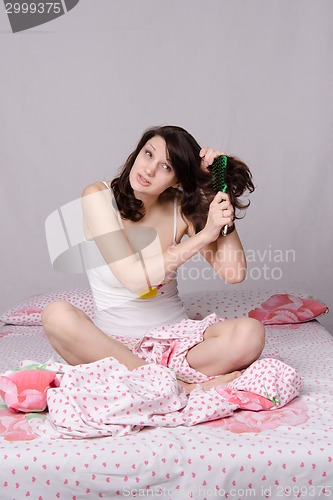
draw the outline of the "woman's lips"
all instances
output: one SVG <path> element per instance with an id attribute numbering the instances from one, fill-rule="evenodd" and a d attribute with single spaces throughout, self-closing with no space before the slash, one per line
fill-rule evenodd
<path id="1" fill-rule="evenodd" d="M 144 178 L 144 177 L 139 174 L 138 173 L 137 178 L 138 182 L 142 185 L 145 186 L 149 186 L 150 184 L 151 183 Z"/>

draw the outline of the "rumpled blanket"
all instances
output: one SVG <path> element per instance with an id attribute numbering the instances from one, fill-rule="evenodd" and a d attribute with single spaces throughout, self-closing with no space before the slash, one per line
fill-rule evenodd
<path id="1" fill-rule="evenodd" d="M 140 431 L 144 426 L 192 426 L 203 422 L 230 416 L 234 411 L 243 409 L 255 411 L 280 408 L 298 395 L 302 385 L 302 380 L 295 370 L 278 359 L 266 358 L 254 362 L 241 376 L 224 386 L 218 386 L 205 391 L 199 384 L 190 393 L 178 384 L 175 373 L 169 368 L 153 363 L 145 365 L 131 371 L 113 358 L 106 358 L 93 363 L 71 366 L 54 364 L 46 365 L 49 370 L 63 372 L 58 378 L 60 386 L 47 390 L 47 402 L 49 414 L 29 420 L 33 432 L 48 438 L 82 438 L 123 435 Z"/>

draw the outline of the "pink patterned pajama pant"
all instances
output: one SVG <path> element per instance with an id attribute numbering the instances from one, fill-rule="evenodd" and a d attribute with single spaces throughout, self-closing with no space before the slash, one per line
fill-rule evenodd
<path id="1" fill-rule="evenodd" d="M 201 373 L 190 367 L 186 358 L 188 351 L 193 347 L 203 341 L 205 332 L 208 327 L 218 322 L 225 320 L 214 313 L 200 320 L 185 319 L 175 324 L 152 329 L 147 334 L 140 338 L 130 338 L 118 335 L 109 336 L 125 344 L 130 350 L 148 363 L 153 363 L 160 364 L 169 368 L 175 371 L 177 378 L 189 383 L 197 383 L 206 381 L 214 377 L 209 377 Z"/>

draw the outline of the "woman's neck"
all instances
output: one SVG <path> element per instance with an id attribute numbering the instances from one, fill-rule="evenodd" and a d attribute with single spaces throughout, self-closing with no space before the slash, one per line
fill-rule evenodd
<path id="1" fill-rule="evenodd" d="M 134 190 L 134 196 L 142 202 L 144 206 L 145 212 L 146 213 L 152 210 L 160 205 L 160 201 L 158 196 L 148 196 L 141 193 L 136 193 Z"/>

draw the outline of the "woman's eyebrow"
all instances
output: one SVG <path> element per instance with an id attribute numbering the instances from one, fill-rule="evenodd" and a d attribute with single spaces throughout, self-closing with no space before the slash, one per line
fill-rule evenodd
<path id="1" fill-rule="evenodd" d="M 170 166 L 172 166 L 171 162 L 169 158 L 166 158 L 166 163 Z M 149 141 L 146 145 L 147 146 L 151 146 L 156 152 L 156 149 Z"/>

